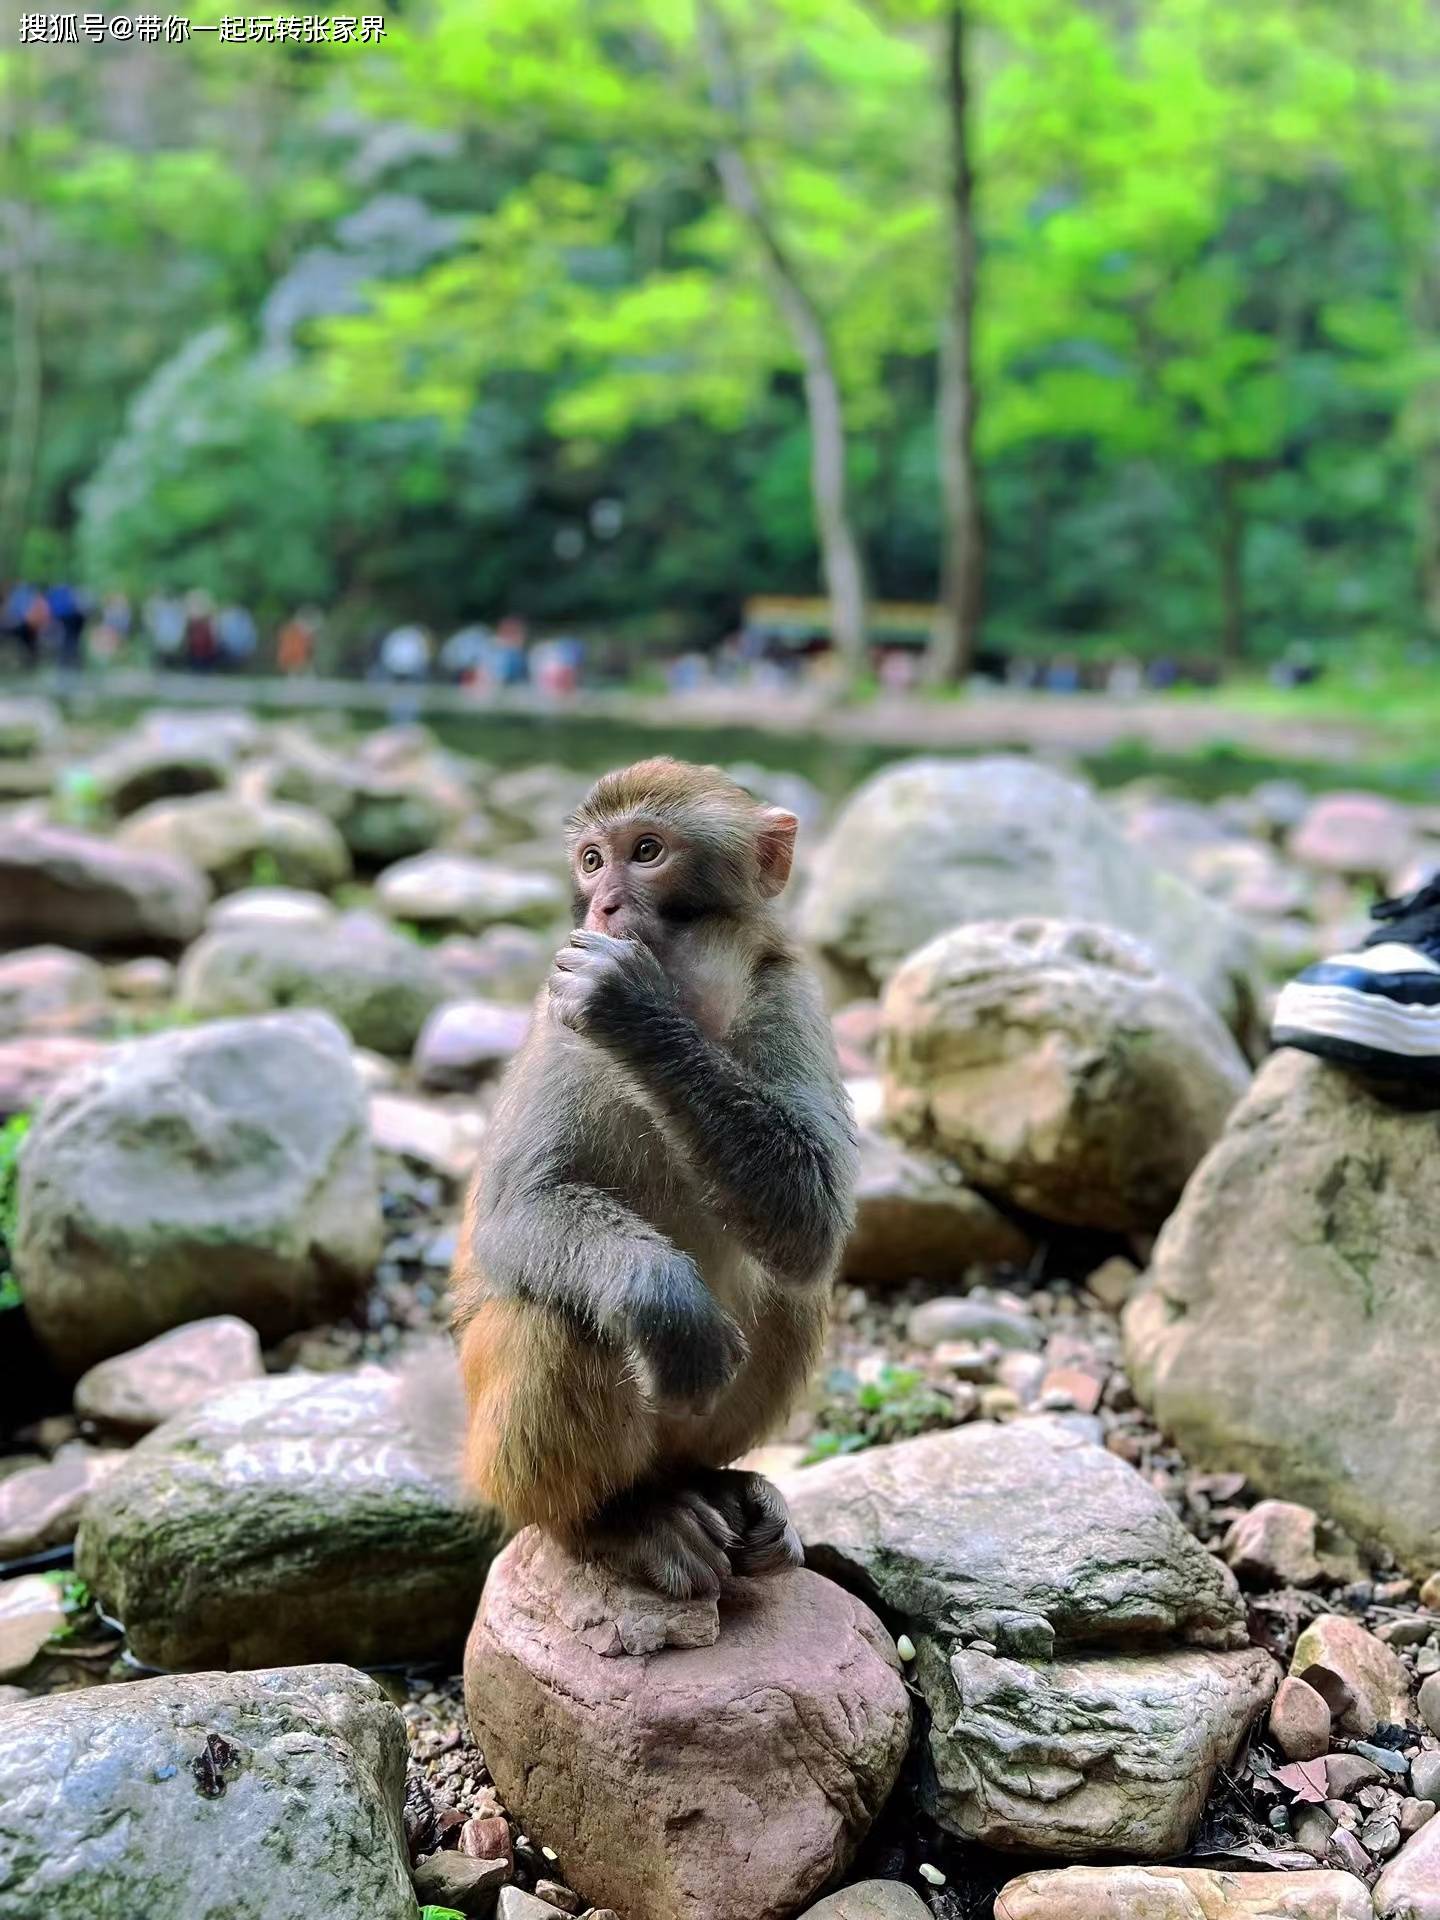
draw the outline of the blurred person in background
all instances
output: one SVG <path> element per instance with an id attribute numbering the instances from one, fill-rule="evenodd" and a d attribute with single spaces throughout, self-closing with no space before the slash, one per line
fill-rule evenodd
<path id="1" fill-rule="evenodd" d="M 149 596 L 144 605 L 144 623 L 150 642 L 153 664 L 159 669 L 173 668 L 178 662 L 184 646 L 186 617 L 184 604 L 176 595 L 166 592 L 156 592 Z"/>
<path id="2" fill-rule="evenodd" d="M 290 616 L 279 629 L 276 642 L 276 654 L 277 666 L 282 675 L 291 676 L 308 673 L 311 668 L 318 620 L 310 609 L 302 608 Z"/>
<path id="3" fill-rule="evenodd" d="M 215 668 L 218 658 L 218 647 L 212 601 L 204 590 L 195 589 L 186 596 L 183 651 L 186 662 L 192 671 L 209 672 Z"/>
<path id="4" fill-rule="evenodd" d="M 253 664 L 258 644 L 258 631 L 253 617 L 245 607 L 231 602 L 220 609 L 215 620 L 216 635 L 220 665 L 227 670 L 243 672 L 249 670 Z"/>
<path id="5" fill-rule="evenodd" d="M 384 678 L 399 683 L 419 683 L 429 678 L 433 655 L 433 642 L 428 630 L 416 623 L 407 623 L 393 628 L 382 640 L 380 648 L 380 664 Z"/>

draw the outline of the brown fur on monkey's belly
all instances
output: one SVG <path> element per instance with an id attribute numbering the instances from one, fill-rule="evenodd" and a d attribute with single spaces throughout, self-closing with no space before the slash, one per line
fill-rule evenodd
<path id="1" fill-rule="evenodd" d="M 717 1405 L 707 1414 L 665 1415 L 649 1404 L 629 1356 L 616 1347 L 584 1334 L 566 1319 L 529 1303 L 492 1297 L 481 1300 L 460 1336 L 460 1361 L 470 1407 L 465 1457 L 466 1481 L 515 1527 L 534 1524 L 565 1537 L 579 1532 L 609 1498 L 646 1480 L 658 1465 L 722 1467 L 771 1434 L 803 1387 L 823 1341 L 827 1302 L 774 1291 L 751 1329 L 751 1354 Z"/>

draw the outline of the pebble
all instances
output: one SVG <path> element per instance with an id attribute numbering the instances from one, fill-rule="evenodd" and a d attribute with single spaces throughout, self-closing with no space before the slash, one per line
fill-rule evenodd
<path id="1" fill-rule="evenodd" d="M 1360 1841 L 1373 1858 L 1388 1859 L 1399 1850 L 1401 1842 L 1401 1831 L 1398 1819 L 1388 1814 L 1376 1816 L 1365 1823 L 1360 1832 Z"/>
<path id="2" fill-rule="evenodd" d="M 1331 1839 L 1330 1853 L 1340 1866 L 1366 1880 L 1374 1869 L 1370 1857 L 1355 1835 L 1338 1825 Z"/>
<path id="3" fill-rule="evenodd" d="M 1401 1778 L 1410 1772 L 1409 1762 L 1404 1755 L 1393 1750 L 1377 1746 L 1369 1742 L 1358 1740 L 1352 1743 L 1352 1752 L 1369 1760 L 1386 1774 Z"/>
<path id="4" fill-rule="evenodd" d="M 1435 1612 L 1440 1612 L 1440 1570 L 1433 1571 L 1420 1588 L 1419 1599 L 1421 1605 Z"/>
<path id="5" fill-rule="evenodd" d="M 1291 1823 L 1291 1829 L 1295 1843 L 1299 1848 L 1320 1863 L 1325 1861 L 1331 1838 L 1336 1830 L 1338 1820 L 1319 1805 L 1304 1805 L 1294 1811 Z"/>
<path id="6" fill-rule="evenodd" d="M 1422 1685 L 1419 1692 L 1418 1705 L 1421 1718 L 1431 1733 L 1440 1736 L 1440 1672 L 1429 1676 Z"/>
<path id="7" fill-rule="evenodd" d="M 1399 1817 L 1400 1830 L 1403 1836 L 1408 1838 L 1425 1826 L 1436 1813 L 1436 1801 L 1429 1798 L 1407 1798 L 1401 1805 Z"/>
<path id="8" fill-rule="evenodd" d="M 453 1852 L 437 1852 L 418 1866 L 413 1875 L 416 1897 L 423 1904 L 430 1903 L 442 1908 L 452 1908 L 464 1915 L 485 1915 L 491 1912 L 497 1891 L 509 1880 L 509 1867 L 501 1860 L 478 1860 Z"/>
<path id="9" fill-rule="evenodd" d="M 562 1882 L 547 1878 L 537 1879 L 535 1890 L 536 1897 L 571 1915 L 578 1915 L 582 1910 L 582 1902 L 579 1895 Z M 549 1856 L 549 1849 L 544 1852 Z"/>
<path id="10" fill-rule="evenodd" d="M 1417 1645 L 1428 1639 L 1434 1630 L 1434 1622 L 1427 1615 L 1405 1617 L 1383 1623 L 1376 1628 L 1377 1638 L 1394 1647 L 1403 1647 Z"/>
<path id="11" fill-rule="evenodd" d="M 1326 1762 L 1326 1777 L 1329 1797 L 1339 1800 L 1346 1799 L 1363 1787 L 1382 1780 L 1381 1770 L 1371 1761 L 1355 1753 L 1330 1754 Z"/>
<path id="12" fill-rule="evenodd" d="M 898 1656 L 902 1662 L 908 1664 L 914 1661 L 916 1657 L 916 1650 L 913 1642 L 907 1634 L 902 1633 L 896 1640 L 896 1648 Z"/>
<path id="13" fill-rule="evenodd" d="M 938 1888 L 946 1885 L 946 1875 L 939 1869 L 926 1861 L 920 1864 L 918 1870 L 919 1874 L 929 1884 Z"/>

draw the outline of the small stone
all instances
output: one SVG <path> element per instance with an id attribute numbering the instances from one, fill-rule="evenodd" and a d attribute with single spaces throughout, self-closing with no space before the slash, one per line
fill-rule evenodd
<path id="1" fill-rule="evenodd" d="M 0 1582 L 0 1681 L 27 1667 L 52 1635 L 64 1628 L 65 1616 L 59 1585 L 42 1575 L 30 1575 Z"/>
<path id="2" fill-rule="evenodd" d="M 1343 1826 L 1338 1826 L 1332 1837 L 1329 1858 L 1345 1870 L 1367 1879 L 1373 1870 L 1371 1858 L 1354 1834 Z"/>
<path id="3" fill-rule="evenodd" d="M 501 1890 L 497 1910 L 498 1920 L 554 1920 L 558 1910 L 552 1905 L 513 1886 L 507 1886 Z"/>
<path id="4" fill-rule="evenodd" d="M 1222 1555 L 1244 1585 L 1264 1587 L 1309 1586 L 1321 1578 L 1321 1567 L 1316 1548 L 1317 1516 L 1310 1508 L 1286 1501 L 1265 1500 L 1235 1521 L 1224 1539 Z"/>
<path id="5" fill-rule="evenodd" d="M 1348 1798 L 1364 1786 L 1378 1782 L 1382 1777 L 1381 1771 L 1371 1761 L 1353 1753 L 1330 1754 L 1326 1761 L 1327 1790 L 1330 1798 L 1343 1800 Z"/>
<path id="6" fill-rule="evenodd" d="M 1422 1585 L 1418 1596 L 1421 1605 L 1435 1612 L 1440 1612 L 1440 1569 L 1430 1574 Z"/>
<path id="7" fill-rule="evenodd" d="M 1398 1818 L 1402 1837 L 1409 1838 L 1429 1822 L 1436 1812 L 1437 1804 L 1434 1799 L 1409 1797 L 1402 1802 Z"/>
<path id="8" fill-rule="evenodd" d="M 1396 1777 L 1403 1777 L 1409 1773 L 1409 1764 L 1404 1755 L 1390 1748 L 1381 1747 L 1365 1741 L 1356 1741 L 1352 1749 L 1356 1754 L 1373 1762 L 1383 1773 Z"/>
<path id="9" fill-rule="evenodd" d="M 1271 1710 L 1270 1733 L 1287 1759 L 1293 1761 L 1313 1760 L 1322 1756 L 1329 1750 L 1331 1732 L 1331 1713 L 1326 1701 L 1303 1680 L 1291 1675 L 1282 1681 Z"/>
<path id="10" fill-rule="evenodd" d="M 945 1885 L 946 1881 L 946 1876 L 942 1871 L 931 1864 L 927 1862 L 919 1865 L 918 1872 L 929 1884 L 938 1887 Z"/>
<path id="11" fill-rule="evenodd" d="M 1434 1630 L 1434 1622 L 1426 1616 L 1410 1616 L 1383 1623 L 1376 1628 L 1376 1636 L 1386 1644 L 1398 1648 L 1418 1645 L 1426 1641 Z"/>
<path id="12" fill-rule="evenodd" d="M 568 1914 L 577 1915 L 582 1911 L 583 1904 L 579 1896 L 564 1883 L 548 1878 L 539 1878 L 535 1886 L 536 1897 Z M 541 1849 L 547 1858 L 553 1857 L 551 1849 Z"/>
<path id="13" fill-rule="evenodd" d="M 437 1852 L 418 1866 L 412 1878 L 419 1903 L 454 1909 L 467 1916 L 488 1916 L 493 1910 L 496 1892 L 508 1882 L 509 1868 L 503 1861 L 478 1859 L 455 1852 Z"/>
<path id="14" fill-rule="evenodd" d="M 1135 1263 L 1120 1254 L 1107 1259 L 1088 1276 L 1085 1283 L 1087 1291 L 1103 1305 L 1117 1312 L 1125 1305 L 1133 1292 L 1140 1277 L 1140 1272 Z"/>
<path id="15" fill-rule="evenodd" d="M 1011 1389 L 997 1385 L 981 1388 L 979 1403 L 979 1415 L 982 1421 L 1002 1422 L 1011 1418 L 1021 1410 L 1021 1402 Z"/>
<path id="16" fill-rule="evenodd" d="M 1422 1720 L 1430 1732 L 1440 1737 L 1440 1672 L 1428 1677 L 1421 1686 L 1418 1698 L 1418 1707 Z"/>
<path id="17" fill-rule="evenodd" d="M 513 1846 L 509 1824 L 503 1817 L 490 1816 L 469 1819 L 462 1828 L 458 1843 L 461 1852 L 472 1858 L 503 1861 L 508 1873 L 513 1872 Z"/>
<path id="18" fill-rule="evenodd" d="M 1341 1731 L 1365 1739 L 1381 1724 L 1406 1720 L 1409 1702 L 1409 1674 L 1392 1651 L 1348 1616 L 1330 1614 L 1319 1617 L 1299 1637 L 1291 1663 L 1291 1672 L 1316 1682 L 1305 1670 L 1316 1664 L 1338 1677 L 1354 1698 L 1343 1711 L 1338 1711 L 1334 1697 L 1329 1700 Z M 1440 1714 L 1440 1688 L 1435 1701 Z"/>
<path id="19" fill-rule="evenodd" d="M 913 1642 L 908 1634 L 903 1633 L 896 1639 L 896 1649 L 901 1661 L 908 1664 L 914 1661 L 916 1657 L 916 1650 Z"/>
<path id="20" fill-rule="evenodd" d="M 1427 1643 L 1418 1650 L 1415 1660 L 1415 1671 L 1418 1677 L 1422 1679 L 1440 1671 L 1440 1646 L 1433 1641 Z"/>
<path id="21" fill-rule="evenodd" d="M 10 1474 L 0 1482 L 0 1559 L 16 1559 L 73 1541 L 85 1502 L 92 1490 L 125 1459 L 122 1451 L 92 1448 L 74 1441 L 62 1449 L 52 1461 Z"/>
<path id="22" fill-rule="evenodd" d="M 1380 1859 L 1388 1859 L 1398 1852 L 1401 1842 L 1401 1832 L 1398 1820 L 1389 1814 L 1377 1814 L 1363 1825 L 1359 1836 L 1362 1844 L 1373 1857 Z"/>
<path id="23" fill-rule="evenodd" d="M 1098 1407 L 1102 1391 L 1102 1382 L 1077 1367 L 1053 1368 L 1046 1374 L 1042 1383 L 1042 1399 L 1051 1404 L 1061 1399 L 1069 1407 L 1086 1414 L 1093 1413 Z"/>
<path id="24" fill-rule="evenodd" d="M 991 1342 L 1003 1348 L 1016 1350 L 1039 1349 L 1043 1336 L 1039 1324 L 1029 1315 L 1010 1311 L 973 1298 L 942 1296 L 924 1302 L 911 1312 L 907 1327 L 908 1338 L 915 1345 L 932 1349 L 950 1341 Z"/>
<path id="25" fill-rule="evenodd" d="M 1337 1827 L 1337 1820 L 1319 1805 L 1303 1805 L 1294 1810 L 1291 1822 L 1291 1833 L 1297 1847 L 1322 1864 L 1325 1860 L 1331 1839 Z"/>
<path id="26" fill-rule="evenodd" d="M 1414 1794 L 1422 1801 L 1440 1801 L 1440 1750 L 1424 1750 L 1411 1761 L 1411 1778 Z"/>
<path id="27" fill-rule="evenodd" d="M 191 1322 L 90 1368 L 75 1386 L 74 1403 L 78 1415 L 124 1438 L 137 1439 L 228 1385 L 264 1376 L 259 1337 L 247 1322 L 235 1316 L 223 1315 Z"/>

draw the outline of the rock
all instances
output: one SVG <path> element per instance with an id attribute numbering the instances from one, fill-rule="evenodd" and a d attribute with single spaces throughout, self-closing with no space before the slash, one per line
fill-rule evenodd
<path id="1" fill-rule="evenodd" d="M 74 1540 L 85 1500 L 125 1456 L 118 1450 L 97 1449 L 73 1442 L 48 1463 L 8 1475 L 0 1483 L 0 1560 L 19 1559 Z"/>
<path id="2" fill-rule="evenodd" d="M 102 1059 L 108 1049 L 101 1041 L 69 1035 L 29 1035 L 9 1041 L 0 1041 L 0 1122 L 16 1114 L 31 1112 L 39 1106 L 54 1086 L 76 1069 Z"/>
<path id="3" fill-rule="evenodd" d="M 250 886 L 266 876 L 282 884 L 325 892 L 349 878 L 351 868 L 348 850 L 332 823 L 311 809 L 280 803 L 262 805 L 228 793 L 154 802 L 128 817 L 116 836 L 121 847 L 184 859 L 205 873 L 220 893 Z"/>
<path id="4" fill-rule="evenodd" d="M 1222 1545 L 1224 1557 L 1242 1583 L 1263 1587 L 1314 1585 L 1320 1578 L 1322 1570 L 1317 1550 L 1318 1516 L 1310 1509 L 1291 1502 L 1265 1500 L 1233 1522 Z"/>
<path id="5" fill-rule="evenodd" d="M 908 1743 L 910 1706 L 889 1635 L 864 1606 L 815 1575 L 799 1571 L 748 1584 L 727 1602 L 718 1643 L 668 1646 L 649 1655 L 626 1655 L 605 1617 L 618 1609 L 560 1549 L 527 1530 L 496 1561 L 466 1653 L 466 1696 L 470 1719 L 504 1804 L 533 1838 L 561 1846 L 567 1878 L 589 1901 L 613 1906 L 630 1920 L 786 1920 L 844 1867 L 892 1788 Z M 655 1615 L 656 1596 L 642 1593 L 628 1604 Z"/>
<path id="6" fill-rule="evenodd" d="M 376 900 L 390 917 L 426 927 L 442 927 L 475 933 L 500 921 L 547 928 L 565 913 L 567 903 L 564 885 L 548 874 L 529 872 L 459 854 L 432 852 L 396 863 L 381 873 L 376 882 Z"/>
<path id="7" fill-rule="evenodd" d="M 1105 1307 L 1116 1313 L 1127 1303 L 1139 1283 L 1140 1271 L 1133 1261 L 1122 1255 L 1114 1255 L 1106 1259 L 1087 1276 L 1085 1283 L 1087 1291 Z"/>
<path id="8" fill-rule="evenodd" d="M 332 1920 L 415 1920 L 401 1816 L 406 1750 L 403 1721 L 374 1680 L 342 1666 L 319 1666 L 240 1674 L 175 1675 L 50 1695 L 0 1715 L 0 1915 L 6 1920 L 101 1920 L 101 1916 L 223 1915 L 226 1920 L 280 1920 L 280 1916 L 323 1915 Z"/>
<path id="9" fill-rule="evenodd" d="M 1436 1246 L 1440 1246 L 1440 1191 L 1433 1179 L 1437 1118 L 1384 1101 L 1351 1075 L 1296 1050 L 1281 1050 L 1267 1062 L 1158 1239 L 1149 1284 L 1124 1315 L 1128 1367 L 1137 1395 L 1197 1466 L 1242 1471 L 1258 1489 L 1326 1512 L 1362 1545 L 1388 1546 L 1416 1574 L 1440 1561 L 1440 1480 L 1430 1462 L 1440 1442 L 1440 1290 L 1435 1287 Z"/>
<path id="10" fill-rule="evenodd" d="M 1123 1852 L 1158 1859 L 1185 1850 L 1218 1768 L 1230 1761 L 1276 1688 L 1274 1662 L 1260 1649 L 1221 1653 L 1191 1650 L 1065 1658 L 1050 1664 L 1029 1664 L 963 1648 L 948 1651 L 928 1635 L 918 1647 L 917 1677 L 931 1711 L 928 1769 L 920 1789 L 930 1811 L 951 1833 L 1000 1849 L 1068 1855 Z"/>
<path id="11" fill-rule="evenodd" d="M 1381 1770 L 1372 1762 L 1359 1755 L 1346 1753 L 1329 1755 L 1326 1760 L 1327 1798 L 1339 1800 L 1347 1799 L 1363 1786 L 1378 1783 L 1382 1778 Z"/>
<path id="12" fill-rule="evenodd" d="M 450 996 L 442 973 L 432 954 L 367 915 L 347 915 L 327 927 L 232 927 L 209 932 L 183 957 L 178 984 L 178 1005 L 203 1018 L 297 1005 L 319 1006 L 339 1020 L 359 1045 L 388 1055 L 409 1056 L 428 1016 Z"/>
<path id="13" fill-rule="evenodd" d="M 1409 1710 L 1409 1675 L 1396 1655 L 1352 1618 L 1342 1615 L 1323 1615 L 1308 1626 L 1297 1641 L 1291 1663 L 1291 1673 L 1303 1677 L 1309 1668 L 1318 1666 L 1339 1677 L 1353 1698 L 1353 1704 L 1336 1716 L 1340 1731 L 1362 1739 L 1368 1737 L 1380 1724 L 1405 1723 Z"/>
<path id="14" fill-rule="evenodd" d="M 1043 1328 L 1033 1316 L 969 1297 L 937 1296 L 918 1305 L 908 1317 L 906 1332 L 910 1343 L 932 1349 L 950 1341 L 993 1342 L 1002 1348 L 1018 1351 L 1037 1351 L 1044 1341 Z"/>
<path id="15" fill-rule="evenodd" d="M 1282 1681 L 1271 1708 L 1270 1734 L 1288 1761 L 1303 1761 L 1323 1757 L 1328 1751 L 1331 1741 L 1331 1710 L 1325 1699 L 1304 1681 L 1291 1674 Z"/>
<path id="16" fill-rule="evenodd" d="M 276 737 L 274 758 L 264 770 L 262 787 L 267 798 L 297 802 L 322 812 L 335 823 L 351 852 L 365 865 L 379 865 L 427 850 L 463 818 L 471 802 L 466 786 L 428 751 L 393 768 L 374 767 L 359 757 L 331 752 L 293 728 Z"/>
<path id="17" fill-rule="evenodd" d="M 1440 1612 L 1440 1568 L 1429 1574 L 1420 1587 L 1419 1603 L 1433 1612 Z"/>
<path id="18" fill-rule="evenodd" d="M 1423 1752 L 1415 1757 L 1411 1764 L 1411 1781 L 1414 1795 L 1422 1801 L 1440 1802 L 1440 1750 L 1431 1749 Z M 0 1497 L 4 1489 L 0 1488 Z"/>
<path id="19" fill-rule="evenodd" d="M 846 1888 L 806 1910 L 802 1920 L 929 1920 L 930 1910 L 912 1889 L 895 1880 L 869 1880 Z"/>
<path id="20" fill-rule="evenodd" d="M 168 1032 L 114 1047 L 58 1084 L 36 1116 L 21 1161 L 15 1264 L 32 1328 L 59 1366 L 75 1373 L 175 1326 L 219 1312 L 236 1312 L 268 1340 L 347 1311 L 370 1278 L 380 1247 L 380 1216 L 364 1105 L 342 1032 L 322 1013 L 289 1013 Z"/>
<path id="21" fill-rule="evenodd" d="M 109 990 L 115 997 L 128 1001 L 159 1002 L 169 998 L 174 989 L 175 968 L 172 962 L 158 956 L 142 956 L 129 961 L 116 963 L 106 970 L 105 979 Z"/>
<path id="22" fill-rule="evenodd" d="M 547 838 L 557 843 L 562 839 L 568 816 L 584 798 L 592 782 L 581 773 L 545 763 L 535 763 L 495 776 L 484 790 L 485 805 L 507 842 L 534 837 Z"/>
<path id="23" fill-rule="evenodd" d="M 53 1634 L 62 1630 L 66 1621 L 59 1584 L 43 1575 L 30 1575 L 0 1581 L 0 1680 L 25 1670 Z M 4 1876 L 4 1827 L 6 1808 L 0 1799 L 0 1900 L 8 1884 Z M 0 1917 L 7 1920 L 4 1906 L 0 1904 Z"/>
<path id="24" fill-rule="evenodd" d="M 253 1327 L 234 1316 L 222 1315 L 180 1326 L 134 1350 L 101 1362 L 84 1374 L 76 1385 L 73 1402 L 77 1415 L 128 1440 L 139 1438 L 175 1415 L 184 1412 L 221 1389 L 265 1374 L 259 1340 Z"/>
<path id="25" fill-rule="evenodd" d="M 464 1915 L 487 1917 L 494 1911 L 497 1891 L 508 1883 L 511 1869 L 505 1861 L 472 1858 L 460 1853 L 437 1852 L 419 1866 L 413 1875 L 416 1898 L 422 1903 L 453 1909 Z"/>
<path id="26" fill-rule="evenodd" d="M 1231 1036 L 1191 989 L 1165 976 L 1138 943 L 1101 927 L 1032 920 L 963 926 L 941 936 L 909 958 L 892 977 L 883 999 L 886 1122 L 905 1141 L 944 1152 L 982 1190 L 1059 1223 L 1121 1231 L 1151 1230 L 1163 1223 L 1248 1082 L 1248 1069 Z"/>
<path id="27" fill-rule="evenodd" d="M 212 930 L 255 929 L 260 928 L 281 932 L 330 926 L 337 917 L 335 907 L 324 895 L 301 888 L 277 886 L 253 886 L 244 888 L 218 899 L 207 913 L 206 926 Z"/>
<path id="28" fill-rule="evenodd" d="M 1243 1610 L 1232 1576 L 1182 1526 L 1156 1490 L 1114 1455 L 1049 1420 L 1032 1419 L 1002 1428 L 967 1426 L 828 1461 L 784 1478 L 784 1489 L 810 1565 L 851 1587 L 896 1622 L 994 1643 L 1003 1653 L 1044 1658 L 1057 1642 L 1083 1645 L 1183 1638 L 1214 1648 L 1244 1645 Z"/>
<path id="29" fill-rule="evenodd" d="M 860 1168 L 855 1229 L 845 1251 L 843 1271 L 848 1279 L 888 1285 L 911 1279 L 953 1280 L 971 1265 L 1025 1264 L 1034 1248 L 1028 1236 L 941 1160 L 905 1149 L 900 1143 L 866 1127 L 860 1134 Z"/>
<path id="30" fill-rule="evenodd" d="M 1175 973 L 1191 984 L 1237 1033 L 1248 1034 L 1255 1023 L 1256 994 L 1251 944 L 1239 921 L 1174 877 L 1164 874 L 1129 842 L 1088 788 L 1032 760 L 1001 756 L 962 760 L 920 759 L 883 770 L 853 794 L 815 857 L 811 882 L 799 914 L 802 933 L 840 974 L 851 993 L 871 991 L 922 943 L 965 922 L 1042 915 L 1100 923 L 1145 941 Z"/>
<path id="31" fill-rule="evenodd" d="M 1402 1837 L 1408 1839 L 1434 1818 L 1438 1806 L 1434 1798 L 1421 1799 L 1408 1797 L 1401 1804 L 1399 1816 L 1399 1827 Z"/>
<path id="32" fill-rule="evenodd" d="M 296 1373 L 237 1385 L 169 1422 L 137 1445 L 86 1508 L 76 1549 L 76 1566 L 111 1615 L 124 1621 L 134 1655 L 147 1664 L 180 1668 L 258 1665 L 277 1659 L 336 1657 L 364 1664 L 440 1657 L 459 1646 L 498 1536 L 498 1522 L 484 1510 L 468 1508 L 458 1490 L 452 1444 L 459 1427 L 458 1389 L 447 1354 L 446 1373 L 412 1379 L 372 1367 L 324 1376 Z M 455 1427 L 428 1405 L 437 1392 L 455 1403 Z"/>
<path id="33" fill-rule="evenodd" d="M 14 696 L 0 699 L 0 759 L 20 759 L 52 751 L 60 742 L 63 730 L 59 709 L 50 700 L 37 697 Z"/>
<path id="34" fill-rule="evenodd" d="M 1418 1698 L 1418 1707 L 1422 1720 L 1431 1733 L 1440 1738 L 1440 1672 L 1429 1676 L 1420 1687 Z"/>
<path id="35" fill-rule="evenodd" d="M 428 1018 L 416 1043 L 413 1064 L 421 1085 L 434 1091 L 468 1091 L 497 1075 L 519 1047 L 530 1022 L 529 1011 L 478 999 L 449 1002 L 437 1008 Z"/>
<path id="36" fill-rule="evenodd" d="M 409 1160 L 457 1185 L 463 1183 L 472 1173 L 484 1130 L 484 1121 L 474 1113 L 446 1108 L 428 1101 L 383 1091 L 370 1096 L 371 1132 L 377 1152 Z"/>
<path id="37" fill-rule="evenodd" d="M 1290 856 L 1309 867 L 1355 880 L 1386 881 L 1410 856 L 1413 836 L 1410 819 L 1402 807 L 1375 794 L 1358 793 L 1331 793 L 1315 800 L 1288 840 Z"/>
<path id="38" fill-rule="evenodd" d="M 996 1901 L 995 1920 L 1373 1920 L 1366 1883 L 1351 1874 L 1336 1872 L 1245 1873 L 1158 1866 L 1083 1866 L 1027 1874 L 1006 1884 Z"/>
<path id="39" fill-rule="evenodd" d="M 164 854 L 114 845 L 98 837 L 55 827 L 10 824 L 0 842 L 0 943 L 47 942 L 93 950 L 183 946 L 199 932 L 209 894 L 208 884 L 193 863 Z"/>
<path id="40" fill-rule="evenodd" d="M 1440 1822 L 1433 1819 L 1420 1828 L 1387 1865 L 1373 1887 L 1374 1920 L 1440 1920 Z"/>
<path id="41" fill-rule="evenodd" d="M 117 816 L 127 816 L 154 802 L 212 792 L 225 788 L 237 762 L 233 746 L 211 731 L 172 726 L 172 716 L 161 716 L 155 722 L 126 733 L 88 763 L 87 771 L 99 801 Z"/>
<path id="42" fill-rule="evenodd" d="M 553 955 L 553 942 L 527 928 L 497 924 L 474 938 L 456 935 L 445 938 L 434 951 L 455 997 L 476 996 L 529 1005 L 548 974 Z"/>
<path id="43" fill-rule="evenodd" d="M 502 1889 L 497 1910 L 497 1920 L 554 1920 L 560 1910 L 514 1886 Z"/>
<path id="44" fill-rule="evenodd" d="M 108 1013 L 105 976 L 99 965 L 88 957 L 54 946 L 41 946 L 0 955 L 0 1037 L 39 1029 L 52 1032 L 93 1030 L 105 1021 Z"/>

